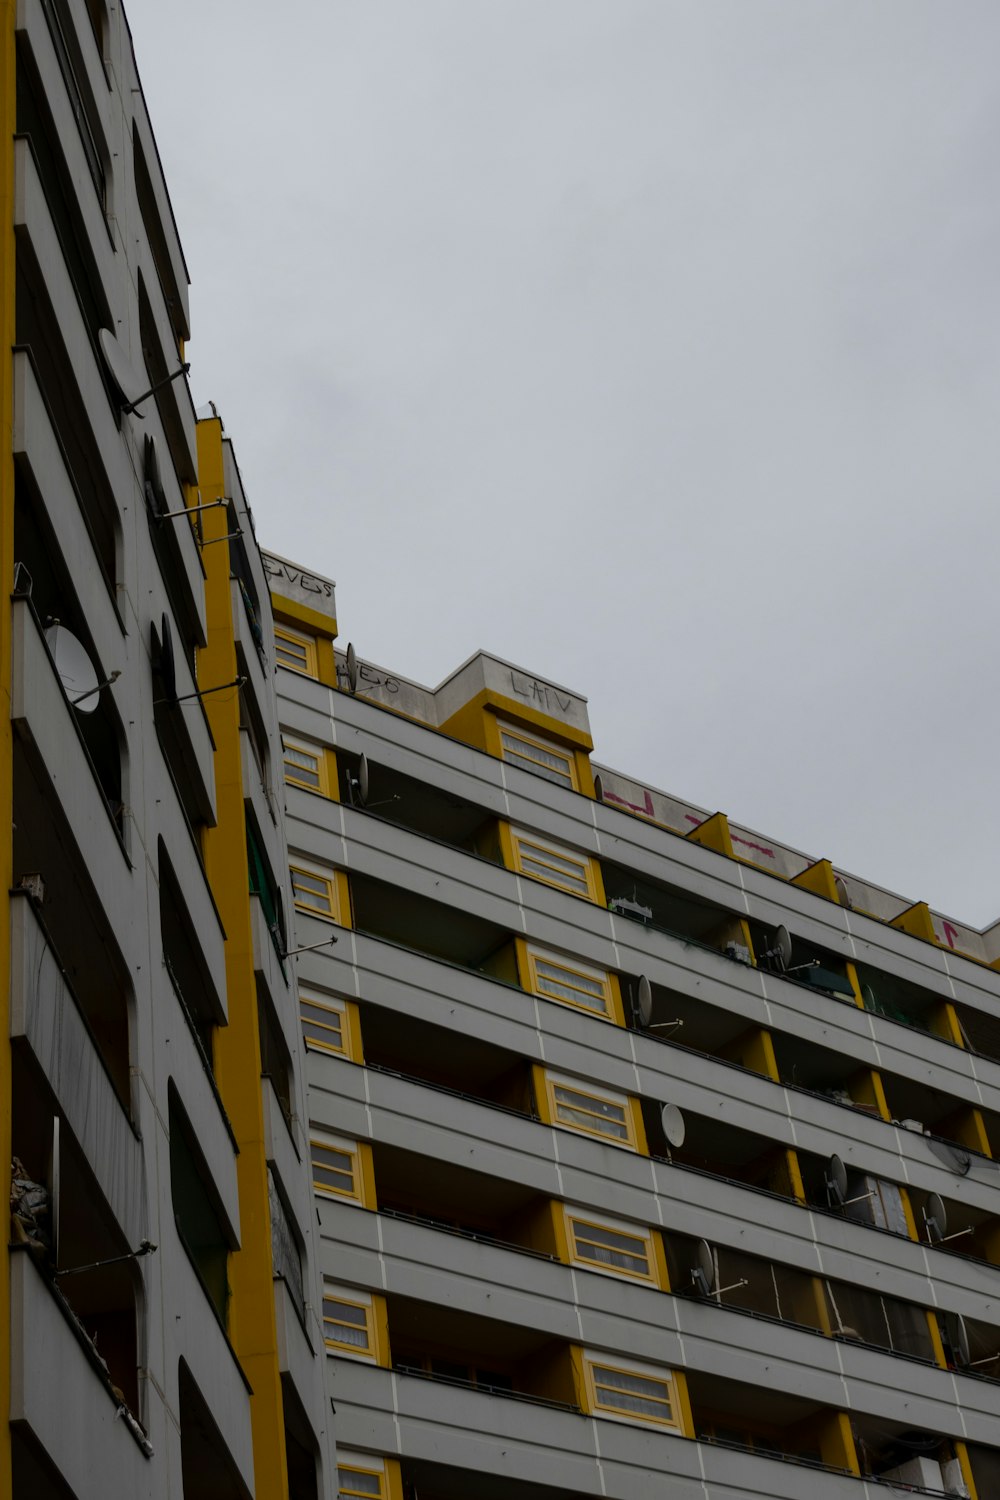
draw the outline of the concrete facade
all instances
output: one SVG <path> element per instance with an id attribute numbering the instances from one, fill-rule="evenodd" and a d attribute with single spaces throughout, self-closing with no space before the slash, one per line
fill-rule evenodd
<path id="1" fill-rule="evenodd" d="M 187 274 L 121 8 L 96 0 L 23 0 L 3 5 L 3 446 L 0 477 L 4 828 L 3 996 L 0 1071 L 0 1160 L 12 1209 L 0 1322 L 0 1493 L 35 1499 L 257 1497 L 315 1500 L 333 1487 L 331 1413 L 323 1389 L 316 1238 L 304 1141 L 305 1085 L 284 929 L 258 910 L 290 907 L 282 800 L 264 793 L 260 766 L 280 760 L 268 587 L 231 449 L 215 416 L 198 423 L 181 367 L 188 330 Z M 130 413 L 131 399 L 176 374 Z M 90 664 L 67 676 L 68 652 Z"/>
<path id="2" fill-rule="evenodd" d="M 290 859 L 329 884 L 327 896 L 296 890 L 296 943 L 340 939 L 298 959 L 316 1198 L 321 1224 L 329 1387 L 336 1404 L 343 1495 L 557 1499 L 564 1496 L 871 1496 L 897 1490 L 984 1497 L 1000 1493 L 1000 1091 L 1000 983 L 991 938 L 595 763 L 583 697 L 481 652 L 433 691 L 334 646 L 335 618 L 303 628 L 285 560 L 267 563 L 277 627 L 303 636 L 278 671 Z"/>

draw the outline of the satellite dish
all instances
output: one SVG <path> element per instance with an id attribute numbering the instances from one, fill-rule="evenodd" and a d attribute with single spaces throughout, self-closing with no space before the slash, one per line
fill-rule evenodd
<path id="1" fill-rule="evenodd" d="M 144 438 L 144 494 L 148 510 L 153 520 L 160 520 L 167 507 L 161 478 L 158 453 L 154 436 L 147 432 Z"/>
<path id="2" fill-rule="evenodd" d="M 783 968 L 787 969 L 791 966 L 792 952 L 792 943 L 790 935 L 786 926 L 782 923 L 775 932 L 774 945 L 781 962 Z"/>
<path id="3" fill-rule="evenodd" d="M 594 775 L 594 788 L 596 800 L 603 802 L 604 798 L 603 780 L 599 772 Z"/>
<path id="4" fill-rule="evenodd" d="M 353 644 L 349 642 L 346 651 L 346 666 L 349 689 L 352 694 L 356 693 L 358 684 L 358 665 L 356 653 Z"/>
<path id="5" fill-rule="evenodd" d="M 702 1239 L 698 1243 L 696 1250 L 696 1265 L 692 1272 L 695 1283 L 703 1296 L 711 1296 L 716 1289 L 717 1283 L 717 1276 L 715 1266 L 715 1259 L 712 1248 L 706 1240 Z"/>
<path id="6" fill-rule="evenodd" d="M 141 397 L 148 394 L 149 382 L 145 375 L 139 375 L 122 345 L 111 330 L 101 328 L 98 335 L 99 348 L 106 368 L 122 399 L 120 405 L 129 406 Z"/>
<path id="7" fill-rule="evenodd" d="M 99 704 L 99 679 L 89 655 L 80 641 L 62 625 L 57 623 L 45 629 L 46 642 L 55 662 L 57 672 L 68 701 L 81 713 L 92 713 Z"/>
<path id="8" fill-rule="evenodd" d="M 667 1103 L 662 1106 L 661 1117 L 665 1137 L 671 1147 L 680 1148 L 684 1142 L 686 1131 L 683 1115 L 677 1106 Z"/>
<path id="9" fill-rule="evenodd" d="M 938 1193 L 932 1192 L 928 1197 L 923 1212 L 929 1243 L 937 1243 L 943 1240 L 947 1234 L 947 1212 L 944 1202 Z"/>
<path id="10" fill-rule="evenodd" d="M 359 762 L 357 784 L 359 802 L 363 808 L 368 803 L 370 788 L 370 778 L 369 767 L 366 754 L 362 753 Z"/>
<path id="11" fill-rule="evenodd" d="M 872 1012 L 878 1012 L 878 1005 L 875 993 L 872 987 L 868 984 L 861 985 L 861 995 L 863 1003 L 865 1009 Z"/>
<path id="12" fill-rule="evenodd" d="M 844 907 L 850 909 L 852 905 L 848 889 L 845 882 L 841 876 L 835 875 L 834 880 L 838 901 Z"/>
<path id="13" fill-rule="evenodd" d="M 827 1168 L 826 1185 L 830 1201 L 832 1206 L 842 1206 L 845 1202 L 847 1197 L 848 1183 L 847 1170 L 841 1158 L 836 1153 L 830 1157 Z"/>
<path id="14" fill-rule="evenodd" d="M 172 633 L 169 618 L 165 612 L 161 614 L 158 667 L 162 682 L 164 699 L 170 703 L 177 701 L 176 670 Z"/>
<path id="15" fill-rule="evenodd" d="M 971 1363 L 971 1356 L 967 1331 L 964 1318 L 961 1314 L 953 1313 L 947 1313 L 945 1317 L 945 1323 L 948 1339 L 956 1365 L 968 1367 Z"/>
<path id="16" fill-rule="evenodd" d="M 638 979 L 637 990 L 637 1006 L 640 1023 L 644 1029 L 650 1027 L 652 1016 L 652 993 L 650 981 L 643 975 Z"/>

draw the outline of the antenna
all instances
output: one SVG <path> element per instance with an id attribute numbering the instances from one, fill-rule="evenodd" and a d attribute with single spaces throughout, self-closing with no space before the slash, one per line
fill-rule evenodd
<path id="1" fill-rule="evenodd" d="M 349 690 L 352 695 L 356 693 L 358 684 L 359 670 L 356 652 L 353 643 L 349 642 L 346 649 L 346 668 Z"/>
<path id="2" fill-rule="evenodd" d="M 742 1278 L 724 1288 L 718 1286 L 717 1256 L 713 1248 L 705 1239 L 698 1241 L 696 1252 L 696 1265 L 690 1269 L 692 1281 L 700 1296 L 706 1298 L 714 1297 L 719 1302 L 725 1293 L 738 1289 L 749 1284 L 746 1278 Z"/>
<path id="3" fill-rule="evenodd" d="M 189 371 L 189 363 L 182 363 L 176 371 L 149 387 L 148 376 L 138 373 L 121 343 L 111 330 L 102 327 L 98 335 L 99 348 L 107 371 L 121 398 L 120 407 L 124 414 L 134 414 L 136 407 L 161 388 Z"/>
<path id="4" fill-rule="evenodd" d="M 83 1265 L 57 1270 L 54 1274 L 56 1279 L 105 1267 L 110 1265 L 144 1257 L 155 1252 L 158 1248 L 157 1244 L 147 1239 L 143 1239 L 137 1249 L 123 1254 Z"/>
<path id="5" fill-rule="evenodd" d="M 922 1212 L 929 1244 L 940 1244 L 975 1233 L 973 1225 L 948 1235 L 948 1220 L 946 1206 L 938 1193 L 932 1192 L 928 1197 Z"/>
<path id="6" fill-rule="evenodd" d="M 684 1144 L 686 1129 L 684 1118 L 679 1108 L 673 1104 L 665 1103 L 661 1110 L 661 1118 L 664 1135 L 669 1146 L 678 1149 Z"/>
<path id="7" fill-rule="evenodd" d="M 337 935 L 332 935 L 327 938 L 317 943 L 300 947 L 290 950 L 279 951 L 279 956 L 282 961 L 293 956 L 306 952 L 319 950 L 319 949 L 334 945 L 339 941 Z"/>
<path id="8" fill-rule="evenodd" d="M 601 803 L 604 799 L 604 792 L 603 781 L 599 772 L 594 775 L 594 785 L 595 799 Z"/>
<path id="9" fill-rule="evenodd" d="M 97 696 L 102 689 L 117 680 L 121 673 L 116 671 L 103 681 L 99 681 L 91 659 L 82 643 L 58 621 L 54 621 L 44 632 L 46 642 L 55 663 L 57 673 L 68 701 L 81 713 L 91 713 L 97 706 Z"/>
<path id="10" fill-rule="evenodd" d="M 876 1194 L 875 1190 L 847 1199 L 848 1183 L 847 1169 L 839 1155 L 833 1153 L 828 1162 L 824 1181 L 830 1208 L 845 1207 L 874 1198 Z"/>

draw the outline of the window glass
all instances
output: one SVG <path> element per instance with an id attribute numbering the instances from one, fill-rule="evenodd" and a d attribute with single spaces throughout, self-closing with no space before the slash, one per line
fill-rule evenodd
<path id="1" fill-rule="evenodd" d="M 315 639 L 293 630 L 289 626 L 275 624 L 275 654 L 278 665 L 312 676 L 317 676 L 317 651 Z"/>
<path id="2" fill-rule="evenodd" d="M 589 862 L 586 857 L 542 842 L 534 836 L 512 830 L 516 867 L 521 873 L 589 899 L 593 899 Z"/>
<path id="3" fill-rule="evenodd" d="M 290 871 L 295 905 L 302 909 L 335 919 L 337 915 L 334 885 L 332 878 L 316 874 L 295 866 L 290 866 Z"/>
<path id="4" fill-rule="evenodd" d="M 633 1144 L 630 1114 L 627 1102 L 590 1093 L 563 1083 L 550 1083 L 554 1114 L 557 1123 L 627 1145 Z"/>
<path id="5" fill-rule="evenodd" d="M 339 1465 L 338 1473 L 339 1497 L 363 1497 L 367 1500 L 371 1497 L 381 1500 L 384 1495 L 382 1472 L 364 1469 L 351 1465 Z"/>
<path id="6" fill-rule="evenodd" d="M 501 725 L 501 753 L 504 760 L 540 775 L 553 782 L 573 789 L 577 787 L 574 759 L 571 751 L 564 750 L 553 742 L 527 735 L 521 730 Z"/>
<path id="7" fill-rule="evenodd" d="M 607 975 L 598 971 L 565 964 L 538 950 L 528 949 L 529 969 L 534 992 L 552 999 L 571 1004 L 606 1016 L 610 1015 L 610 985 Z"/>
<path id="8" fill-rule="evenodd" d="M 323 754 L 320 748 L 311 749 L 303 745 L 283 738 L 283 755 L 286 781 L 312 791 L 326 792 L 326 780 Z"/>
<path id="9" fill-rule="evenodd" d="M 359 1355 L 373 1356 L 370 1302 L 360 1302 L 328 1292 L 324 1295 L 323 1309 L 324 1338 L 328 1347 L 346 1350 Z"/>
<path id="10" fill-rule="evenodd" d="M 651 1280 L 651 1245 L 648 1233 L 632 1233 L 571 1216 L 569 1222 L 572 1259 L 582 1263 Z"/>
<path id="11" fill-rule="evenodd" d="M 304 1040 L 307 1046 L 346 1055 L 346 1013 L 343 1005 L 331 1000 L 321 1000 L 317 997 L 303 992 L 299 997 L 300 1018 Z"/>
<path id="12" fill-rule="evenodd" d="M 675 1426 L 673 1411 L 673 1388 L 671 1379 L 640 1374 L 610 1365 L 593 1362 L 590 1367 L 594 1393 L 595 1407 L 598 1411 L 607 1411 L 623 1416 Z"/>
<path id="13" fill-rule="evenodd" d="M 311 1142 L 311 1154 L 313 1173 L 313 1185 L 316 1192 L 325 1195 L 360 1199 L 360 1188 L 356 1147 L 348 1144 L 313 1138 Z"/>

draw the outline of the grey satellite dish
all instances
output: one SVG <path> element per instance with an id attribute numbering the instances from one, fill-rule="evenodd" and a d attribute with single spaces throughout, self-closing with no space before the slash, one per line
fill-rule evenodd
<path id="1" fill-rule="evenodd" d="M 873 988 L 867 984 L 861 985 L 861 995 L 863 1003 L 865 1009 L 872 1012 L 878 1012 L 878 1007 L 877 1000 Z"/>
<path id="2" fill-rule="evenodd" d="M 69 702 L 81 713 L 89 713 L 95 711 L 99 701 L 99 680 L 91 659 L 81 642 L 63 626 L 57 623 L 45 629 L 45 639 L 55 662 L 57 673 Z"/>
<path id="3" fill-rule="evenodd" d="M 369 767 L 366 754 L 362 753 L 359 762 L 357 784 L 358 797 L 361 806 L 365 806 L 368 802 L 370 790 L 370 778 Z"/>
<path id="4" fill-rule="evenodd" d="M 144 439 L 144 495 L 151 519 L 160 520 L 167 508 L 161 477 L 158 453 L 155 439 L 151 433 L 146 433 Z"/>
<path id="5" fill-rule="evenodd" d="M 848 1186 L 848 1180 L 846 1168 L 841 1158 L 837 1154 L 833 1154 L 829 1159 L 825 1181 L 828 1195 L 831 1206 L 841 1206 L 846 1202 Z"/>
<path id="6" fill-rule="evenodd" d="M 637 984 L 637 1007 L 640 1023 L 644 1029 L 651 1025 L 653 1004 L 651 985 L 646 975 L 641 975 Z"/>
<path id="7" fill-rule="evenodd" d="M 357 657 L 353 644 L 349 642 L 346 651 L 346 667 L 349 689 L 352 694 L 357 692 L 359 671 Z"/>
<path id="8" fill-rule="evenodd" d="M 938 1193 L 932 1192 L 928 1197 L 923 1212 L 929 1243 L 938 1243 L 944 1240 L 947 1234 L 947 1212 L 944 1202 Z"/>
<path id="9" fill-rule="evenodd" d="M 852 904 L 846 884 L 840 875 L 835 875 L 834 880 L 837 896 L 840 904 L 850 910 Z"/>
<path id="10" fill-rule="evenodd" d="M 165 611 L 161 616 L 158 667 L 162 682 L 164 698 L 169 704 L 177 701 L 176 670 L 171 624 Z"/>
<path id="11" fill-rule="evenodd" d="M 967 1367 L 971 1364 L 971 1355 L 967 1331 L 964 1318 L 961 1314 L 953 1313 L 947 1313 L 945 1319 L 946 1331 L 956 1365 Z"/>
<path id="12" fill-rule="evenodd" d="M 594 788 L 596 800 L 603 802 L 604 796 L 603 780 L 600 774 L 596 773 L 594 776 Z"/>
<path id="13" fill-rule="evenodd" d="M 705 1297 L 711 1296 L 716 1289 L 717 1279 L 714 1254 L 711 1247 L 706 1240 L 702 1239 L 698 1243 L 696 1250 L 696 1265 L 692 1269 L 692 1278 L 700 1294 Z"/>
<path id="14" fill-rule="evenodd" d="M 792 941 L 786 925 L 780 924 L 775 933 L 774 946 L 783 967 L 787 969 L 791 966 L 792 952 Z"/>
<path id="15" fill-rule="evenodd" d="M 133 365 L 119 340 L 109 329 L 101 328 L 98 335 L 100 351 L 106 368 L 122 399 L 121 406 L 130 406 L 141 397 L 148 393 L 150 383 L 144 374 L 140 375 Z"/>
<path id="16" fill-rule="evenodd" d="M 686 1131 L 683 1115 L 677 1106 L 667 1103 L 662 1106 L 661 1117 L 664 1134 L 669 1145 L 675 1148 L 680 1148 L 684 1142 Z"/>

